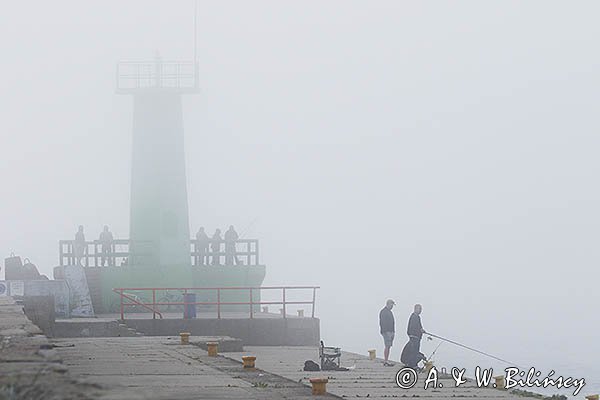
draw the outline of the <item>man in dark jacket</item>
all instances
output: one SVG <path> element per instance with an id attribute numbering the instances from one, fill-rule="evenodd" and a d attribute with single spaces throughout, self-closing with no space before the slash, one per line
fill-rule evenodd
<path id="1" fill-rule="evenodd" d="M 114 258 L 112 254 L 114 251 L 114 240 L 113 235 L 108 226 L 105 225 L 99 237 L 99 241 L 101 245 L 101 255 L 102 253 L 101 262 L 101 266 L 105 266 L 107 261 L 109 266 L 114 266 Z"/>
<path id="2" fill-rule="evenodd" d="M 211 240 L 204 230 L 204 227 L 200 227 L 196 235 L 196 239 L 195 244 L 196 248 L 195 265 L 198 266 L 204 266 L 208 264 L 208 255 L 209 245 Z"/>
<path id="3" fill-rule="evenodd" d="M 390 299 L 386 301 L 386 306 L 380 311 L 379 316 L 380 332 L 383 337 L 384 341 L 384 365 L 393 365 L 388 362 L 389 354 L 391 346 L 392 348 L 393 341 L 395 334 L 395 323 L 393 314 L 391 310 L 396 303 Z"/>
<path id="4" fill-rule="evenodd" d="M 233 265 L 235 261 L 235 265 L 240 265 L 240 262 L 237 256 L 236 245 L 237 240 L 238 241 L 239 237 L 232 224 L 224 234 L 225 248 L 225 265 Z"/>
<path id="5" fill-rule="evenodd" d="M 409 337 L 409 341 L 402 351 L 401 362 L 410 367 L 416 369 L 419 361 L 426 359 L 424 355 L 420 351 L 420 344 L 422 336 L 426 332 L 422 326 L 420 315 L 422 311 L 422 307 L 419 303 L 414 306 L 414 311 L 411 315 L 408 322 L 407 333 Z"/>

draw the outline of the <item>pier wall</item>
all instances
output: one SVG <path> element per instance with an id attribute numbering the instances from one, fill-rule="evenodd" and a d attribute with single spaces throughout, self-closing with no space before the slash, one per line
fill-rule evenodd
<path id="1" fill-rule="evenodd" d="M 320 339 L 320 322 L 318 318 L 266 318 L 244 319 L 211 319 L 204 318 L 191 320 L 179 319 L 132 319 L 124 321 L 128 326 L 147 336 L 168 336 L 177 335 L 181 332 L 189 332 L 194 336 L 228 336 L 241 339 L 244 345 L 255 346 L 318 346 Z"/>
<path id="2" fill-rule="evenodd" d="M 120 310 L 120 297 L 112 291 L 113 288 L 168 287 L 257 287 L 261 286 L 266 274 L 266 266 L 258 266 L 178 267 L 166 268 L 133 266 L 117 267 L 90 267 L 85 269 L 95 313 L 114 313 Z M 240 291 L 222 292 L 222 301 L 237 302 L 245 302 L 249 300 L 246 292 Z M 199 291 L 197 295 L 197 302 L 216 302 L 216 292 L 206 291 Z M 181 301 L 160 291 L 157 295 L 157 301 Z M 143 292 L 130 292 L 137 295 L 145 302 L 151 302 L 151 291 Z M 255 293 L 254 301 L 260 301 L 259 294 Z"/>

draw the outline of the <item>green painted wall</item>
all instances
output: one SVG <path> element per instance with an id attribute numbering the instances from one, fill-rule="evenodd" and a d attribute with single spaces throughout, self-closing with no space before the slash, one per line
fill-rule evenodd
<path id="1" fill-rule="evenodd" d="M 182 104 L 180 94 L 158 90 L 134 95 L 134 102 L 130 210 L 130 265 L 149 267 L 156 265 L 163 267 L 172 266 L 190 267 L 190 237 L 185 167 Z M 154 277 L 161 272 L 150 272 Z"/>
<path id="2" fill-rule="evenodd" d="M 234 266 L 206 267 L 172 267 L 166 268 L 142 266 L 128 266 L 126 267 L 107 267 L 99 268 L 100 282 L 100 289 L 102 293 L 102 309 L 97 312 L 110 313 L 119 312 L 120 306 L 119 296 L 112 291 L 113 288 L 172 287 L 178 288 L 185 287 L 244 287 L 248 286 L 257 287 L 261 286 L 264 280 L 266 272 L 266 266 L 248 266 L 238 267 Z M 249 301 L 248 291 L 222 291 L 221 301 L 238 302 L 245 302 Z M 216 295 L 214 291 L 200 291 L 197 295 L 197 301 L 216 301 Z M 175 292 L 168 293 L 162 292 L 157 295 L 157 301 L 182 301 L 174 297 Z M 249 306 L 227 306 L 222 308 L 223 311 L 248 310 Z M 137 292 L 129 291 L 141 297 L 146 293 L 144 300 L 151 301 L 151 292 Z M 258 294 L 254 296 L 254 301 L 260 301 Z M 255 311 L 260 307 L 256 306 Z"/>

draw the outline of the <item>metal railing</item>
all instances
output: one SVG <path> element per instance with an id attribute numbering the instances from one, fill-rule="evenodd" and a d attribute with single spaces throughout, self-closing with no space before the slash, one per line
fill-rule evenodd
<path id="1" fill-rule="evenodd" d="M 222 240 L 218 242 L 212 241 L 202 244 L 193 239 L 190 241 L 191 251 L 192 265 L 199 266 L 203 266 L 210 265 L 214 266 L 227 265 L 259 265 L 259 243 L 258 239 L 238 239 L 234 244 L 233 250 L 228 252 L 226 242 Z M 219 250 L 213 250 L 217 244 Z"/>
<path id="2" fill-rule="evenodd" d="M 262 287 L 212 287 L 178 288 L 113 288 L 113 292 L 120 296 L 120 319 L 125 321 L 125 312 L 127 307 L 135 307 L 139 306 L 153 313 L 153 320 L 158 316 L 161 320 L 165 312 L 164 307 L 170 307 L 209 306 L 215 308 L 218 320 L 222 318 L 224 306 L 248 306 L 249 318 L 254 318 L 257 312 L 254 308 L 271 305 L 281 305 L 282 307 L 280 311 L 282 318 L 288 318 L 287 312 L 289 306 L 310 305 L 311 309 L 311 318 L 315 317 L 316 290 L 321 287 L 315 286 L 266 286 Z M 186 295 L 190 293 L 198 294 L 209 293 L 214 300 L 189 302 Z M 311 290 L 311 300 L 290 299 L 291 291 Z M 265 301 L 261 300 L 263 291 L 281 291 L 281 300 L 275 300 Z M 223 300 L 224 297 L 239 297 L 246 294 L 248 301 L 236 300 Z M 167 292 L 166 296 L 160 292 Z M 176 292 L 174 296 L 172 292 Z"/>
<path id="3" fill-rule="evenodd" d="M 115 239 L 109 243 L 104 243 L 99 240 L 80 242 L 73 240 L 59 240 L 59 265 L 81 265 L 85 267 L 122 266 L 134 263 L 132 256 L 144 256 L 149 254 L 137 252 L 133 255 L 130 250 L 132 241 L 128 239 Z M 240 239 L 235 242 L 233 250 L 228 250 L 224 240 L 218 243 L 218 251 L 213 251 L 210 244 L 202 250 L 193 238 L 190 242 L 190 255 L 193 266 L 220 266 L 225 265 L 254 266 L 259 265 L 259 244 L 257 239 Z M 152 242 L 142 242 L 147 244 Z"/>
<path id="4" fill-rule="evenodd" d="M 73 240 L 59 240 L 59 266 L 80 264 L 85 267 L 102 266 L 108 265 L 113 266 L 119 262 L 121 266 L 127 263 L 130 255 L 129 249 L 130 245 L 130 240 L 126 239 L 116 239 L 107 244 L 103 244 L 100 240 L 80 242 Z"/>
<path id="5" fill-rule="evenodd" d="M 163 61 L 159 56 L 151 61 L 124 61 L 117 64 L 116 76 L 117 80 L 117 92 L 122 93 L 130 93 L 138 91 L 157 89 L 169 89 L 179 91 L 189 91 L 193 92 L 198 90 L 198 67 L 196 63 L 192 61 Z"/>

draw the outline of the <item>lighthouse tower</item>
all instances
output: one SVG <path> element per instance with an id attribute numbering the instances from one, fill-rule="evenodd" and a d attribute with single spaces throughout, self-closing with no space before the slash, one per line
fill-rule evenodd
<path id="1" fill-rule="evenodd" d="M 147 303 L 155 301 L 182 301 L 181 287 L 193 294 L 197 289 L 197 300 L 204 303 L 227 302 L 235 308 L 235 303 L 248 302 L 248 293 L 237 290 L 225 290 L 222 294 L 214 288 L 260 287 L 265 279 L 266 266 L 259 261 L 259 239 L 241 238 L 234 244 L 239 263 L 228 265 L 224 251 L 210 252 L 211 263 L 200 258 L 190 234 L 185 164 L 182 95 L 198 93 L 198 67 L 196 61 L 174 62 L 157 57 L 151 61 L 121 62 L 117 68 L 117 93 L 131 96 L 133 100 L 133 119 L 130 203 L 130 235 L 128 239 L 115 239 L 113 251 L 108 256 L 100 252 L 98 241 L 86 242 L 83 256 L 78 255 L 84 268 L 95 312 L 117 312 L 120 307 L 119 289 L 135 292 L 138 299 Z M 63 276 L 62 269 L 77 257 L 74 252 L 76 243 L 72 240 L 60 240 L 59 245 L 59 264 L 56 276 Z M 260 301 L 260 293 L 255 293 L 251 301 Z M 148 292 L 145 288 L 154 288 L 155 292 Z M 113 260 L 105 265 L 102 259 Z M 212 288 L 211 290 L 201 290 L 197 288 Z"/>
<path id="2" fill-rule="evenodd" d="M 196 62 L 167 62 L 158 57 L 148 62 L 120 62 L 117 68 L 117 93 L 133 96 L 133 129 L 130 202 L 130 248 L 129 265 L 153 268 L 190 267 L 190 238 L 185 166 L 182 106 L 182 95 L 198 93 L 198 68 Z"/>

